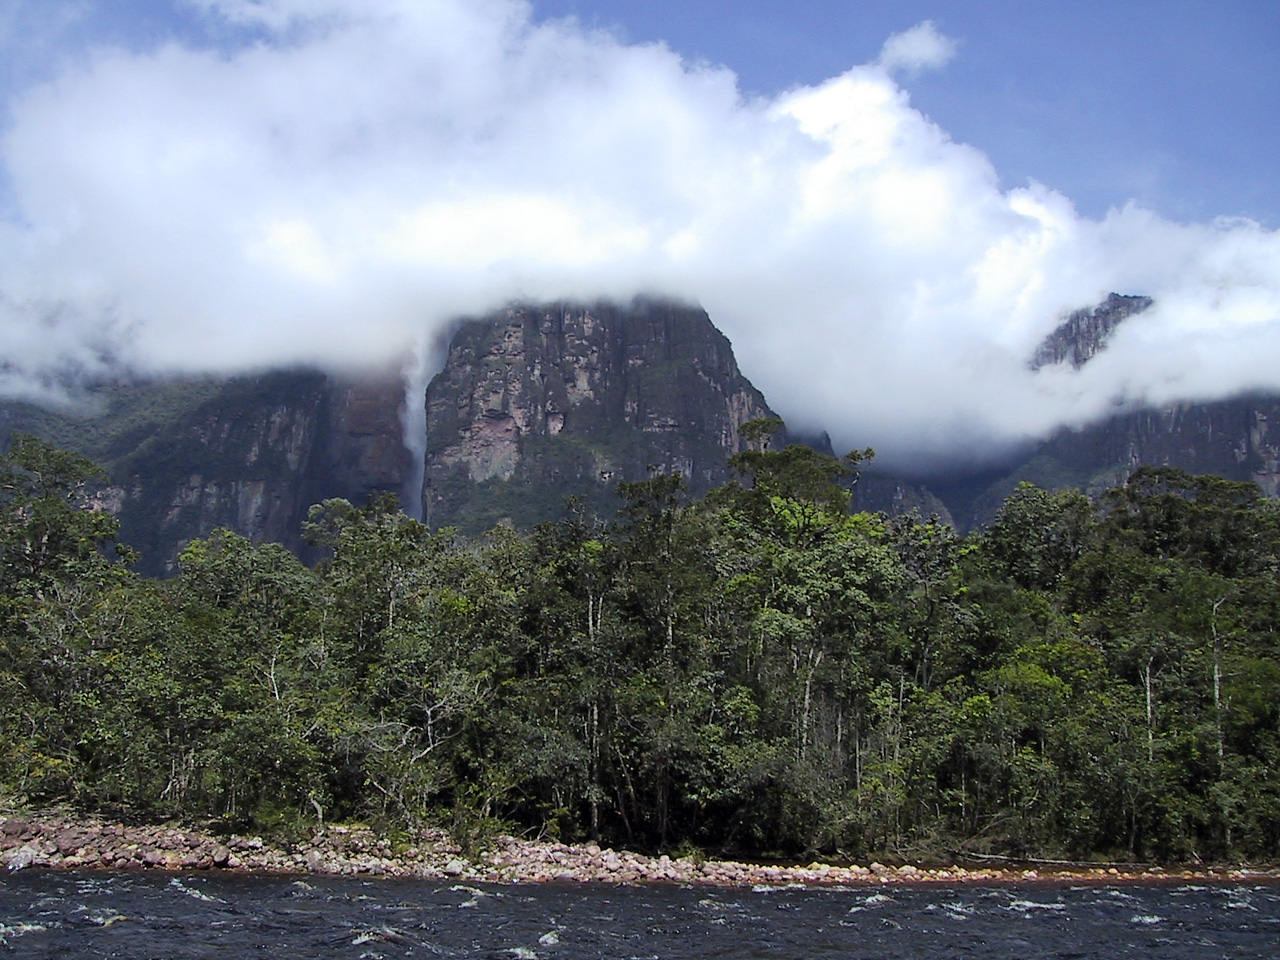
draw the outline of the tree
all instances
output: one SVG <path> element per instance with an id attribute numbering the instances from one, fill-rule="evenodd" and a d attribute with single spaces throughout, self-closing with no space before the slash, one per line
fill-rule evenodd
<path id="1" fill-rule="evenodd" d="M 829 456 L 803 444 L 790 444 L 774 451 L 768 448 L 769 438 L 783 430 L 782 422 L 774 417 L 747 422 L 741 429 L 741 434 L 752 446 L 728 458 L 728 464 L 749 482 L 749 492 L 734 484 L 728 485 L 720 495 L 739 500 L 740 505 L 764 514 L 768 505 L 780 498 L 805 507 L 811 512 L 842 515 L 847 513 L 850 497 L 848 486 L 855 482 L 860 468 L 875 458 L 872 448 L 851 452 L 840 458 Z"/>
<path id="2" fill-rule="evenodd" d="M 7 453 L 0 457 L 0 594 L 12 597 L 25 593 L 41 599 L 54 582 L 82 579 L 103 568 L 104 550 L 113 542 L 120 526 L 115 516 L 98 508 L 92 496 L 106 478 L 102 469 L 83 456 L 58 449 L 26 434 L 15 434 Z"/>
<path id="3" fill-rule="evenodd" d="M 1045 591 L 1053 590 L 1085 549 L 1097 520 L 1094 508 L 1080 491 L 1070 490 L 1051 493 L 1024 481 L 1017 487 L 1000 508 L 994 521 L 984 530 L 979 542 L 984 555 L 994 563 L 1001 574 L 1024 588 Z"/>

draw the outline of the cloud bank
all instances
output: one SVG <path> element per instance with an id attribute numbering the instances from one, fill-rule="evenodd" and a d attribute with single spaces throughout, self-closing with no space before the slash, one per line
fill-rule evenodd
<path id="1" fill-rule="evenodd" d="M 1181 225 L 1129 204 L 1096 221 L 1078 215 L 1067 198 L 1037 183 L 1004 192 L 988 159 L 914 110 L 899 77 L 945 64 L 956 48 L 928 23 L 888 39 L 879 58 L 823 83 L 764 99 L 744 99 L 730 70 L 686 62 L 664 45 L 629 45 L 570 21 L 539 22 L 516 0 L 192 0 L 217 43 L 167 43 L 138 52 L 104 48 L 10 100 L 0 153 L 0 392 L 31 397 L 117 362 L 152 371 L 236 370 L 302 362 L 336 367 L 391 362 L 455 317 L 517 299 L 667 294 L 701 303 L 733 342 L 742 368 L 793 426 L 829 429 L 838 447 L 875 445 L 883 464 L 901 468 L 990 454 L 1004 444 L 1100 416 L 1125 402 L 1212 398 L 1280 384 L 1280 237 L 1246 220 Z M 1028 370 L 1025 361 L 1065 312 L 1099 302 L 1111 291 L 1154 296 L 1157 306 L 1122 325 L 1107 351 L 1081 370 Z"/>

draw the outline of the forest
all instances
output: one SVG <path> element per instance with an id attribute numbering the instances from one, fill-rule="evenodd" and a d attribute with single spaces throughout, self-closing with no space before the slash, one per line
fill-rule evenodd
<path id="1" fill-rule="evenodd" d="M 312 507 L 305 534 L 327 557 L 311 569 L 283 548 L 220 530 L 187 545 L 172 579 L 141 578 L 110 514 L 94 508 L 104 477 L 90 460 L 20 435 L 0 460 L 0 805 L 216 824 L 287 833 L 321 822 L 364 821 L 390 833 L 441 824 L 470 844 L 499 831 L 603 842 L 643 851 L 697 851 L 742 857 L 902 857 L 925 861 L 980 856 L 1179 862 L 1277 860 L 1280 847 L 1280 509 L 1253 485 L 1147 467 L 1098 499 L 1021 485 L 986 528 L 963 537 L 936 519 L 849 513 L 849 487 L 870 450 L 838 460 L 802 446 L 768 448 L 776 423 L 754 423 L 753 448 L 732 458 L 740 479 L 693 500 L 676 474 L 619 484 L 617 515 L 600 518 L 571 503 L 567 519 L 523 532 L 501 525 L 473 540 L 411 520 L 389 495 L 360 506 L 334 499 Z"/>

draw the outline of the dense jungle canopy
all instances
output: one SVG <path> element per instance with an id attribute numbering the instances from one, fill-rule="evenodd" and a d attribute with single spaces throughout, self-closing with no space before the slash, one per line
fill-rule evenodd
<path id="1" fill-rule="evenodd" d="M 810 853 L 951 858 L 969 854 L 1118 859 L 1276 859 L 1280 852 L 1280 510 L 1252 485 L 1145 468 L 1099 500 L 1022 485 L 988 528 L 963 538 L 933 519 L 848 513 L 847 481 L 861 455 L 839 461 L 798 446 L 769 451 L 760 430 L 756 448 L 735 458 L 742 479 L 692 501 L 677 475 L 621 484 L 617 517 L 597 519 L 582 510 L 526 533 L 499 526 L 475 541 L 423 526 L 386 497 L 359 507 L 337 499 L 314 506 L 306 533 L 330 558 L 309 569 L 283 548 L 218 531 L 187 546 L 173 580 L 140 578 L 109 514 L 92 509 L 101 473 L 87 460 L 20 436 L 0 462 L 0 803 L 299 830 L 318 820 L 365 819 L 390 831 L 441 822 L 466 839 L 500 828 L 651 849 L 693 849 L 758 856 Z"/>

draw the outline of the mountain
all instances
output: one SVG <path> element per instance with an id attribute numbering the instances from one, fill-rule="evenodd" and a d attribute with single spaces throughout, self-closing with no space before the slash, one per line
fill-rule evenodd
<path id="1" fill-rule="evenodd" d="M 1056 364 L 1068 363 L 1077 370 L 1104 349 L 1113 332 L 1124 320 L 1149 308 L 1154 303 L 1151 298 L 1143 296 L 1129 296 L 1112 293 L 1101 305 L 1072 312 L 1038 347 L 1029 362 L 1031 369 L 1036 370 Z"/>
<path id="2" fill-rule="evenodd" d="M 1256 482 L 1267 497 L 1280 497 L 1280 396 L 1265 394 L 1252 394 L 1213 403 L 1178 403 L 1127 412 L 1078 429 L 1062 428 L 1036 447 L 1028 458 L 987 481 L 978 491 L 971 488 L 952 497 L 934 487 L 953 513 L 959 527 L 966 529 L 988 522 L 1018 483 L 1026 481 L 1048 489 L 1077 488 L 1093 496 L 1122 483 L 1139 466 L 1172 466 L 1194 474 L 1212 474 L 1235 480 Z"/>
<path id="3" fill-rule="evenodd" d="M 740 374 L 729 343 L 702 310 L 657 299 L 629 303 L 519 305 L 459 324 L 444 367 L 422 394 L 410 396 L 398 369 L 347 378 L 314 370 L 278 370 L 250 376 L 115 382 L 95 386 L 79 409 L 56 411 L 14 401 L 0 402 L 0 438 L 22 430 L 90 456 L 106 468 L 112 482 L 99 499 L 122 519 L 122 538 L 141 552 L 144 573 L 167 574 L 185 542 L 225 526 L 256 541 L 274 540 L 307 557 L 300 531 L 310 505 L 337 496 L 361 504 L 374 494 L 396 492 L 409 512 L 424 511 L 433 526 L 453 525 L 476 534 L 503 520 L 524 526 L 563 515 L 566 495 L 609 517 L 617 509 L 616 482 L 643 479 L 651 469 L 682 472 L 696 495 L 728 480 L 727 458 L 743 447 L 738 431 L 747 420 L 773 415 L 760 393 Z M 412 436 L 410 403 L 425 404 L 427 437 Z"/>
<path id="4" fill-rule="evenodd" d="M 1026 451 L 1018 461 L 973 477 L 931 477 L 917 482 L 944 502 L 960 530 L 986 524 L 1018 483 L 1026 481 L 1048 489 L 1079 488 L 1092 496 L 1121 483 L 1139 466 L 1172 466 L 1194 474 L 1213 474 L 1235 480 L 1256 482 L 1268 497 L 1280 496 L 1280 395 L 1250 393 L 1215 402 L 1183 402 L 1124 410 L 1108 418 L 1077 428 L 1061 428 Z M 1028 362 L 1032 369 L 1066 363 L 1078 369 L 1106 349 L 1108 339 L 1123 322 L 1152 306 L 1151 298 L 1113 294 L 1096 307 L 1072 312 L 1040 345 Z"/>
<path id="5" fill-rule="evenodd" d="M 579 497 L 589 508 L 610 515 L 618 506 L 613 490 L 617 481 L 643 479 L 651 469 L 683 473 L 693 494 L 701 494 L 731 478 L 726 458 L 744 448 L 738 429 L 749 420 L 773 415 L 764 399 L 738 369 L 731 346 L 702 309 L 642 297 L 629 304 L 515 304 L 495 315 L 465 321 L 455 333 L 444 368 L 427 388 L 426 517 L 433 526 L 451 525 L 473 534 L 504 520 L 522 527 L 563 515 L 565 496 Z"/>
<path id="6" fill-rule="evenodd" d="M 524 527 L 563 515 L 570 495 L 603 517 L 617 510 L 616 482 L 643 479 L 651 469 L 681 472 L 695 496 L 731 479 L 727 458 L 742 449 L 741 425 L 772 414 L 766 400 L 739 371 L 731 346 L 703 309 L 641 297 L 630 303 L 514 304 L 491 315 L 459 321 L 443 367 L 421 394 L 396 367 L 352 377 L 299 368 L 243 376 L 121 381 L 95 385 L 76 409 L 51 410 L 15 401 L 0 401 L 0 439 L 19 429 L 86 454 L 107 468 L 111 481 L 100 500 L 122 518 L 122 538 L 142 552 L 144 573 L 169 574 L 184 543 L 223 525 L 256 541 L 275 540 L 308 557 L 300 532 L 310 505 L 337 496 L 361 504 L 374 494 L 397 493 L 408 511 L 423 514 L 430 524 L 478 533 L 501 521 Z M 980 474 L 896 477 L 865 470 L 853 492 L 854 509 L 936 516 L 964 531 L 988 521 L 1020 480 L 1051 488 L 1075 487 L 1094 493 L 1121 482 L 1139 465 L 1165 465 L 1259 483 L 1266 495 L 1280 496 L 1280 396 L 1260 394 L 1219 401 L 1130 410 L 1079 429 L 1061 429 L 1016 460 Z M 1034 368 L 1091 362 L 1121 323 L 1151 306 L 1149 298 L 1114 295 L 1095 307 L 1070 313 L 1027 362 Z M 807 442 L 830 453 L 821 436 Z"/>
<path id="7" fill-rule="evenodd" d="M 223 526 L 258 541 L 278 541 L 305 555 L 300 530 L 310 505 L 330 496 L 361 502 L 380 492 L 401 492 L 412 472 L 412 460 L 403 443 L 400 414 L 405 392 L 397 372 L 348 379 L 312 370 L 291 370 L 228 378 L 189 378 L 97 384 L 80 409 L 55 411 L 17 402 L 0 403 L 0 437 L 21 430 L 92 457 L 107 470 L 111 483 L 99 499 L 122 518 L 121 538 L 143 554 L 139 569 L 150 574 L 172 573 L 177 555 L 186 542 Z"/>

